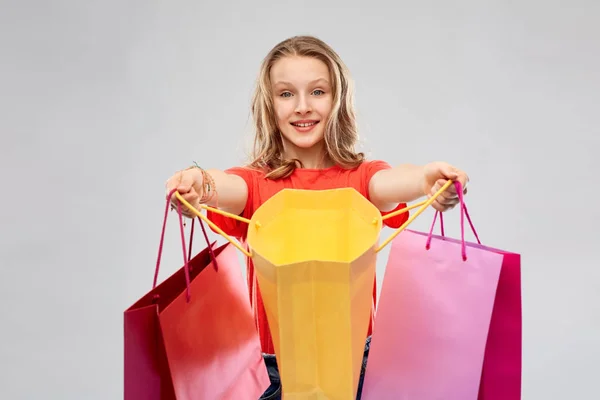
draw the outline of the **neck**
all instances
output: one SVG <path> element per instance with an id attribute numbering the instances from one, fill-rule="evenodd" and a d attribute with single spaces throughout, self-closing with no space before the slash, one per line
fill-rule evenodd
<path id="1" fill-rule="evenodd" d="M 322 141 L 315 145 L 309 148 L 300 148 L 284 140 L 284 157 L 287 159 L 298 159 L 302 164 L 303 168 L 310 169 L 322 169 L 332 167 L 333 163 L 326 154 L 324 142 Z"/>

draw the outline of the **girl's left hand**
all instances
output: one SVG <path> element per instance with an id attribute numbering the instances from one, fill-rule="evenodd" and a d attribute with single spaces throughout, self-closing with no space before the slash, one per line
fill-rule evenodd
<path id="1" fill-rule="evenodd" d="M 465 172 L 444 162 L 432 162 L 424 166 L 424 192 L 429 198 L 443 187 L 448 180 L 459 181 L 462 186 L 465 196 L 467 192 L 467 186 L 469 179 Z M 452 209 L 460 202 L 456 190 L 455 185 L 450 185 L 444 192 L 440 194 L 432 204 L 433 208 L 442 212 Z"/>

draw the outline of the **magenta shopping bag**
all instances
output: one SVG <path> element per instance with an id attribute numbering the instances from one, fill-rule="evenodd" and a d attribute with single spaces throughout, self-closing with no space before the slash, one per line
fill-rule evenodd
<path id="1" fill-rule="evenodd" d="M 464 239 L 464 223 L 466 208 L 461 194 L 461 240 L 407 230 L 401 233 L 393 240 L 379 301 L 361 400 L 405 399 L 410 400 L 476 400 L 478 396 L 488 335 L 501 271 L 506 255 L 481 246 L 467 245 Z M 458 183 L 457 192 L 463 193 Z"/>
<path id="2" fill-rule="evenodd" d="M 521 400 L 522 373 L 522 313 L 521 290 L 521 259 L 520 254 L 513 253 L 487 248 L 489 251 L 493 251 L 503 255 L 503 261 L 488 337 L 478 400 Z"/>

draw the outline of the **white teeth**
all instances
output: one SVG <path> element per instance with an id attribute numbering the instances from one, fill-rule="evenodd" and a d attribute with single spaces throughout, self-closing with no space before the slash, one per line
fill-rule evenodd
<path id="1" fill-rule="evenodd" d="M 316 124 L 316 122 L 312 122 L 310 123 L 293 123 L 293 125 L 300 127 L 308 127 Z"/>

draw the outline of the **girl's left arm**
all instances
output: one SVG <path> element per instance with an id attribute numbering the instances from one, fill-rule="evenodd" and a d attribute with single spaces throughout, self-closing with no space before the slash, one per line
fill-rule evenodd
<path id="1" fill-rule="evenodd" d="M 449 179 L 457 180 L 463 185 L 465 195 L 468 176 L 463 171 L 444 162 L 434 162 L 422 166 L 407 164 L 403 164 L 392 168 L 381 170 L 374 174 L 369 183 L 369 195 L 372 203 L 382 211 L 389 211 L 393 209 L 400 203 L 408 203 L 436 193 Z M 458 202 L 458 196 L 455 188 L 452 184 L 445 192 L 440 195 L 432 205 L 437 211 L 445 211 L 454 207 Z"/>

